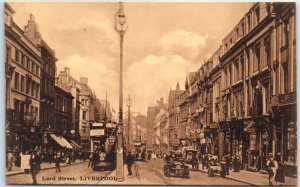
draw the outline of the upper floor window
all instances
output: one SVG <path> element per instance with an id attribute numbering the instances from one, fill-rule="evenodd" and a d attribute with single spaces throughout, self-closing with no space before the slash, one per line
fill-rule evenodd
<path id="1" fill-rule="evenodd" d="M 19 62 L 20 60 L 20 53 L 17 49 L 15 52 L 15 58 L 16 62 Z"/>
<path id="2" fill-rule="evenodd" d="M 248 28 L 248 33 L 251 29 L 251 14 L 248 14 L 247 17 L 247 28 L 248 26 L 247 30 Z"/>
<path id="3" fill-rule="evenodd" d="M 10 58 L 11 50 L 12 49 L 8 46 L 6 46 L 6 63 L 8 63 Z"/>
<path id="4" fill-rule="evenodd" d="M 255 47 L 254 51 L 255 55 L 254 70 L 255 71 L 257 71 L 260 67 L 260 59 L 261 61 L 260 56 L 260 44 L 257 44 Z"/>
<path id="5" fill-rule="evenodd" d="M 83 111 L 83 120 L 87 120 L 87 111 Z"/>
<path id="6" fill-rule="evenodd" d="M 289 45 L 288 44 L 289 36 L 288 38 L 289 34 L 289 25 L 288 21 L 285 21 L 284 24 L 284 31 L 283 42 L 283 46 Z"/>
<path id="7" fill-rule="evenodd" d="M 260 6 L 256 7 L 255 11 L 256 19 L 256 23 L 259 23 L 260 19 L 260 7 L 258 7 Z"/>
<path id="8" fill-rule="evenodd" d="M 284 93 L 288 93 L 289 89 L 288 90 L 289 78 L 288 67 L 288 63 L 287 62 L 282 65 L 283 69 L 283 74 L 284 78 L 283 76 L 284 82 Z"/>
<path id="9" fill-rule="evenodd" d="M 19 87 L 19 73 L 15 72 L 15 89 L 17 89 L 18 91 Z"/>
<path id="10" fill-rule="evenodd" d="M 244 21 L 241 25 L 241 34 L 243 37 L 245 30 Z"/>

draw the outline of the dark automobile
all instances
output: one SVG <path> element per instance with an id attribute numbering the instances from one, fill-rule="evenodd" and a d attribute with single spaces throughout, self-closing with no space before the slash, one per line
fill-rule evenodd
<path id="1" fill-rule="evenodd" d="M 102 170 L 114 170 L 116 166 L 115 157 L 113 154 L 108 154 L 104 152 L 100 152 L 100 153 L 95 155 L 94 162 L 93 170 L 95 171 Z"/>
<path id="2" fill-rule="evenodd" d="M 164 166 L 163 171 L 164 169 L 164 175 L 168 177 L 172 176 L 171 175 L 187 178 L 189 177 L 189 167 L 182 162 L 178 161 L 169 161 L 171 162 L 167 162 Z"/>

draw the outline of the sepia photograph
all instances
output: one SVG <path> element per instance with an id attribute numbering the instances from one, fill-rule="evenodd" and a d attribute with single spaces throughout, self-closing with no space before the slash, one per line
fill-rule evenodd
<path id="1" fill-rule="evenodd" d="M 5 102 L 5 141 L 3 149 L 6 157 L 5 172 L 5 184 L 10 185 L 118 185 L 141 186 L 145 185 L 250 186 L 297 186 L 297 97 L 296 36 L 296 2 L 229 2 L 108 2 L 46 1 L 3 1 L 4 48 Z"/>

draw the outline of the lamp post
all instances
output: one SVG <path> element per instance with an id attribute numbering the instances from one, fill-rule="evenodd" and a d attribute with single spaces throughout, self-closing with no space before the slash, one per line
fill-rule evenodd
<path id="1" fill-rule="evenodd" d="M 120 74 L 119 87 L 120 85 L 119 92 L 119 117 L 118 134 L 117 155 L 117 164 L 116 177 L 118 182 L 124 181 L 124 177 L 123 156 L 123 41 L 124 35 L 127 29 L 127 25 L 126 20 L 127 18 L 123 10 L 123 4 L 121 1 L 119 4 L 119 9 L 115 15 L 115 28 L 118 33 L 119 33 L 120 37 Z"/>
<path id="2" fill-rule="evenodd" d="M 129 95 L 127 99 L 126 104 L 128 108 L 128 118 L 127 133 L 127 147 L 130 148 L 130 119 L 131 121 L 130 117 L 131 119 L 130 112 L 130 108 L 132 105 L 132 101 L 130 95 Z"/>

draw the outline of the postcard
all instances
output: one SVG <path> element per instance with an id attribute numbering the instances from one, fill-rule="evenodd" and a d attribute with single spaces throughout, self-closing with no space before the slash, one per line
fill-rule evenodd
<path id="1" fill-rule="evenodd" d="M 5 120 L 6 184 L 11 185 L 140 185 L 226 185 L 297 185 L 297 163 L 296 42 L 296 2 L 142 2 L 44 2 L 8 1 L 4 3 L 5 91 Z"/>

